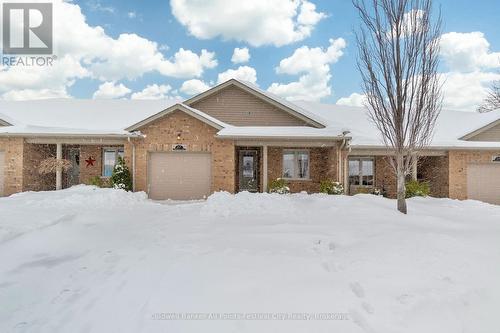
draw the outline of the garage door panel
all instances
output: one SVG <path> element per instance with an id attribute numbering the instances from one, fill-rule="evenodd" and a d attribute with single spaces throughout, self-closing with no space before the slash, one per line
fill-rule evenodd
<path id="1" fill-rule="evenodd" d="M 0 196 L 4 196 L 5 194 L 5 152 L 0 151 Z"/>
<path id="2" fill-rule="evenodd" d="M 149 162 L 149 194 L 150 198 L 158 200 L 172 199 L 179 200 L 200 199 L 209 195 L 211 186 L 211 153 L 190 153 L 182 152 L 174 153 L 156 152 L 150 153 Z"/>
<path id="3" fill-rule="evenodd" d="M 467 171 L 467 190 L 468 198 L 472 199 L 500 205 L 500 164 L 491 163 L 487 164 L 469 164 Z"/>

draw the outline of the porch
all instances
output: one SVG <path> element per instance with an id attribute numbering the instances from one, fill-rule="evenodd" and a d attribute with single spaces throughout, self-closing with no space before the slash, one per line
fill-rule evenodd
<path id="1" fill-rule="evenodd" d="M 397 192 L 397 185 L 396 178 L 390 165 L 388 151 L 376 150 L 353 150 L 348 157 L 348 176 L 346 182 L 347 185 L 346 190 L 348 194 L 352 195 L 360 193 L 371 193 L 378 191 L 387 197 L 394 198 Z M 449 159 L 446 151 L 433 151 L 429 150 L 424 152 L 419 156 L 417 164 L 412 171 L 408 178 L 429 183 L 430 191 L 430 195 L 434 197 L 448 197 L 449 193 Z"/>
<path id="2" fill-rule="evenodd" d="M 309 142 L 305 141 L 297 142 L 275 142 L 271 141 L 261 142 L 235 142 L 235 192 L 247 191 L 252 192 L 267 192 L 270 182 L 278 178 L 286 179 L 291 192 L 298 192 L 305 191 L 309 193 L 319 192 L 320 182 L 327 179 L 342 182 L 344 175 L 344 163 L 346 152 L 342 142 L 332 140 L 323 142 Z"/>
<path id="3" fill-rule="evenodd" d="M 23 191 L 41 191 L 67 188 L 79 184 L 90 184 L 95 177 L 106 179 L 110 177 L 118 156 L 123 156 L 123 144 L 121 140 L 112 140 L 70 139 L 38 138 L 36 139 L 26 139 L 23 146 L 24 155 L 23 160 Z M 50 159 L 55 159 L 57 164 L 55 172 L 42 172 L 41 167 L 41 162 Z M 64 160 L 65 167 L 61 166 Z"/>

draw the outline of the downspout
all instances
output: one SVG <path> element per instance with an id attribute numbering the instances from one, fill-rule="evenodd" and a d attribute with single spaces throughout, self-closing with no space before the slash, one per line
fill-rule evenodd
<path id="1" fill-rule="evenodd" d="M 132 146 L 132 185 L 132 189 L 135 193 L 136 185 L 136 166 L 135 145 L 131 139 L 132 138 L 128 137 L 128 141 Z"/>

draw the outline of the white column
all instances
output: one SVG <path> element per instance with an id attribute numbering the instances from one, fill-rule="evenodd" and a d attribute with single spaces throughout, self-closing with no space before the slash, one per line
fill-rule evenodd
<path id="1" fill-rule="evenodd" d="M 56 170 L 56 190 L 61 190 L 62 188 L 62 169 L 59 165 Z M 61 143 L 57 143 L 56 157 L 58 162 L 60 162 L 62 159 L 62 145 Z"/>
<path id="2" fill-rule="evenodd" d="M 262 192 L 267 192 L 268 186 L 268 149 L 267 145 L 264 145 L 262 149 L 263 155 L 263 188 Z"/>
<path id="3" fill-rule="evenodd" d="M 417 180 L 417 172 L 418 172 L 417 168 L 418 158 L 415 157 L 414 164 L 413 162 L 412 169 L 412 178 L 413 180 Z"/>

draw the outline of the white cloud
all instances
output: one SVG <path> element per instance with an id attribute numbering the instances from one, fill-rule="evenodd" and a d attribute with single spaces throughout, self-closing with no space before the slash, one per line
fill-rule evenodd
<path id="1" fill-rule="evenodd" d="M 128 18 L 133 19 L 137 17 L 137 13 L 134 11 L 130 11 L 132 12 L 128 12 L 127 15 Z"/>
<path id="2" fill-rule="evenodd" d="M 363 107 L 365 104 L 366 100 L 366 96 L 363 94 L 356 93 L 352 93 L 350 96 L 341 98 L 336 102 L 337 105 L 352 106 L 359 107 Z"/>
<path id="3" fill-rule="evenodd" d="M 223 40 L 234 40 L 248 43 L 253 46 L 271 45 L 280 46 L 299 41 L 309 36 L 317 23 L 327 15 L 317 11 L 315 4 L 307 0 L 275 0 L 271 1 L 267 0 L 240 1 L 228 0 L 201 1 L 193 0 L 171 0 L 172 13 L 180 23 L 187 27 L 190 34 L 201 39 L 209 39 L 220 36 Z"/>
<path id="4" fill-rule="evenodd" d="M 170 85 L 163 85 L 151 84 L 153 85 L 149 85 L 141 91 L 139 92 L 134 93 L 131 95 L 131 99 L 165 99 L 169 98 L 168 94 L 171 90 L 172 89 Z"/>
<path id="5" fill-rule="evenodd" d="M 330 45 L 326 50 L 319 47 L 311 48 L 307 46 L 303 46 L 295 50 L 292 56 L 281 60 L 279 65 L 275 70 L 279 74 L 301 75 L 297 81 L 286 84 L 276 83 L 272 83 L 268 90 L 273 93 L 291 100 L 303 100 L 316 101 L 331 94 L 330 80 L 331 78 L 330 65 L 335 63 L 340 59 L 343 54 L 343 50 L 346 46 L 345 40 L 341 38 L 337 39 L 330 39 Z"/>
<path id="6" fill-rule="evenodd" d="M 442 35 L 441 42 L 441 48 L 440 53 L 443 59 L 450 69 L 452 71 L 466 72 L 484 69 L 500 68 L 500 52 L 491 52 L 489 43 L 482 32 L 459 33 L 455 32 L 451 32 Z"/>
<path id="7" fill-rule="evenodd" d="M 247 66 L 241 66 L 236 69 L 230 69 L 218 74 L 218 78 L 217 82 L 220 83 L 227 81 L 233 78 L 240 80 L 245 81 L 256 84 L 257 78 L 257 74 L 255 69 L 251 67 Z"/>
<path id="8" fill-rule="evenodd" d="M 232 56 L 231 61 L 236 64 L 237 63 L 244 63 L 249 61 L 250 57 L 249 49 L 245 47 L 243 48 L 235 48 Z"/>
<path id="9" fill-rule="evenodd" d="M 440 55 L 449 69 L 449 71 L 443 73 L 444 84 L 443 87 L 444 108 L 474 111 L 483 101 L 487 94 L 488 88 L 493 81 L 500 80 L 500 73 L 496 70 L 500 68 L 500 52 L 493 52 L 490 48 L 490 44 L 482 32 L 476 31 L 477 32 L 463 33 L 451 32 L 442 35 Z"/>
<path id="10" fill-rule="evenodd" d="M 1 99 L 6 100 L 35 100 L 40 99 L 63 98 L 71 98 L 67 93 L 66 89 L 62 88 L 58 90 L 50 89 L 40 89 L 36 90 L 32 89 L 11 90 L 1 95 Z"/>
<path id="11" fill-rule="evenodd" d="M 160 46 L 152 41 L 134 34 L 121 34 L 116 39 L 106 34 L 103 28 L 89 25 L 77 4 L 60 0 L 53 0 L 54 18 L 54 31 L 55 47 L 54 54 L 58 57 L 53 66 L 22 66 L 0 67 L 0 94 L 13 90 L 42 91 L 64 91 L 78 79 L 85 78 L 97 78 L 103 81 L 117 81 L 123 79 L 135 79 L 146 73 L 156 72 L 168 77 L 183 78 L 187 79 L 201 76 L 206 68 L 214 68 L 217 64 L 214 53 L 203 49 L 198 53 L 181 48 L 170 58 L 166 58 L 160 50 Z"/>
<path id="12" fill-rule="evenodd" d="M 184 82 L 183 83 L 180 89 L 181 92 L 189 96 L 198 94 L 203 92 L 210 88 L 210 86 L 204 82 L 200 80 L 196 79 L 192 79 Z"/>
<path id="13" fill-rule="evenodd" d="M 474 71 L 476 72 L 465 73 L 455 72 L 444 73 L 443 98 L 444 96 L 443 105 L 444 108 L 470 111 L 476 111 L 477 107 L 481 104 L 487 95 L 488 91 L 488 87 L 494 80 L 500 80 L 500 74 L 498 73 Z"/>
<path id="14" fill-rule="evenodd" d="M 93 94 L 93 99 L 110 99 L 123 97 L 131 92 L 131 90 L 121 83 L 119 84 L 109 81 L 111 82 L 105 82 L 99 86 L 98 90 Z"/>

